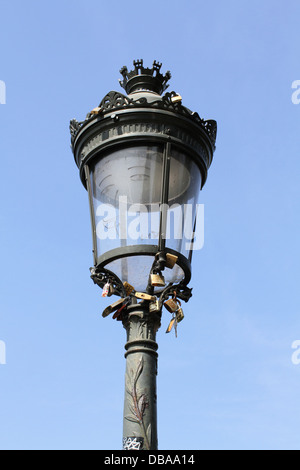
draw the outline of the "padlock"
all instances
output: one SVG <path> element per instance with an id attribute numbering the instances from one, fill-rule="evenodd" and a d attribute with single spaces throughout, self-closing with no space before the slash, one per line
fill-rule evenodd
<path id="1" fill-rule="evenodd" d="M 170 299 L 165 302 L 164 301 L 164 305 L 169 312 L 172 313 L 176 312 L 177 311 L 179 307 L 178 306 L 178 302 L 173 298 L 171 299 Z"/>
<path id="2" fill-rule="evenodd" d="M 99 113 L 101 110 L 101 108 L 99 107 L 97 107 L 93 109 L 90 113 L 90 114 L 94 115 Z"/>
<path id="3" fill-rule="evenodd" d="M 130 297 L 125 297 L 127 298 L 123 299 L 123 305 L 120 306 L 114 314 L 112 318 L 118 320 L 116 321 L 121 321 L 122 319 L 123 311 L 126 310 L 127 306 L 131 303 L 131 301 Z"/>
<path id="4" fill-rule="evenodd" d="M 151 285 L 154 286 L 159 287 L 163 287 L 165 286 L 165 282 L 164 277 L 160 274 L 151 274 L 150 278 L 151 280 Z"/>
<path id="5" fill-rule="evenodd" d="M 149 305 L 149 312 L 151 313 L 160 311 L 159 301 L 157 299 L 155 302 L 151 302 Z"/>
<path id="6" fill-rule="evenodd" d="M 146 300 L 152 301 L 152 302 L 156 300 L 156 297 L 145 293 L 139 292 L 135 292 L 134 295 L 136 298 Z"/>
<path id="7" fill-rule="evenodd" d="M 127 282 L 124 282 L 124 286 L 126 293 L 127 297 L 128 296 L 135 290 L 134 287 Z"/>
<path id="8" fill-rule="evenodd" d="M 180 306 L 176 312 L 176 319 L 177 323 L 181 322 L 184 318 L 184 316 L 183 311 L 181 307 Z"/>
<path id="9" fill-rule="evenodd" d="M 102 315 L 104 318 L 108 316 L 110 314 L 116 310 L 121 307 L 124 302 L 125 298 L 124 300 L 123 298 L 118 300 L 109 306 L 103 311 Z"/>
<path id="10" fill-rule="evenodd" d="M 176 318 L 174 317 L 173 317 L 170 322 L 167 328 L 166 333 L 170 333 L 170 331 L 171 331 L 173 327 L 176 322 Z"/>
<path id="11" fill-rule="evenodd" d="M 104 286 L 102 292 L 102 297 L 106 297 L 109 296 L 110 291 L 111 287 L 110 283 L 107 282 Z"/>
<path id="12" fill-rule="evenodd" d="M 169 253 L 167 253 L 166 256 L 166 267 L 170 269 L 173 269 L 178 259 L 178 257 Z"/>
<path id="13" fill-rule="evenodd" d="M 174 103 L 181 103 L 182 101 L 182 97 L 178 94 L 176 94 L 171 97 L 171 102 Z"/>
<path id="14" fill-rule="evenodd" d="M 118 320 L 116 321 L 121 321 L 122 317 L 122 313 L 126 306 L 125 304 L 121 306 L 114 314 L 112 318 Z"/>

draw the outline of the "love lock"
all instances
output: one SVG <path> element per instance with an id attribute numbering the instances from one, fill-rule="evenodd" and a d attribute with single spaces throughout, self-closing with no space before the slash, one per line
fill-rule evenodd
<path id="1" fill-rule="evenodd" d="M 125 283 L 123 284 L 126 292 L 127 297 L 128 296 L 133 293 L 135 289 L 134 288 L 134 287 L 127 282 L 123 282 Z"/>
<path id="2" fill-rule="evenodd" d="M 164 287 L 165 285 L 165 281 L 164 277 L 160 274 L 151 274 L 150 279 L 151 281 L 151 285 L 155 287 Z"/>
<path id="3" fill-rule="evenodd" d="M 149 305 L 149 311 L 150 313 L 159 312 L 160 310 L 159 302 L 157 299 L 155 302 L 151 302 Z"/>
<path id="4" fill-rule="evenodd" d="M 164 303 L 165 308 L 171 313 L 176 312 L 176 309 L 177 311 L 179 307 L 177 301 L 173 298 L 171 299 L 170 299 L 165 302 Z"/>
<path id="5" fill-rule="evenodd" d="M 131 303 L 131 299 L 128 297 L 123 300 L 123 305 L 119 308 L 118 309 L 114 314 L 112 318 L 118 320 L 116 321 L 121 321 L 122 319 L 122 314 L 124 309 Z"/>
<path id="6" fill-rule="evenodd" d="M 178 261 L 178 257 L 172 254 L 168 253 L 166 255 L 166 267 L 170 269 L 174 269 L 173 268 L 177 262 Z"/>
<path id="7" fill-rule="evenodd" d="M 135 297 L 139 299 L 145 300 L 152 301 L 152 302 L 156 300 L 156 297 L 142 292 L 136 292 L 134 293 L 134 297 Z"/>
<path id="8" fill-rule="evenodd" d="M 184 316 L 182 308 L 180 307 L 176 312 L 176 319 L 177 323 L 180 323 L 184 318 Z"/>
<path id="9" fill-rule="evenodd" d="M 107 282 L 104 286 L 102 292 L 102 297 L 106 297 L 109 296 L 109 295 L 111 291 L 111 287 L 110 283 Z"/>
<path id="10" fill-rule="evenodd" d="M 106 317 L 113 312 L 117 310 L 122 306 L 125 301 L 123 298 L 118 300 L 106 308 L 105 309 L 102 314 L 102 315 L 104 318 Z"/>
<path id="11" fill-rule="evenodd" d="M 176 298 L 176 291 L 173 292 L 173 297 L 165 302 L 164 301 L 164 305 L 169 312 L 172 313 L 176 312 L 181 306 L 181 302 Z"/>
<path id="12" fill-rule="evenodd" d="M 173 316 L 167 328 L 166 333 L 170 333 L 170 332 L 175 324 L 176 324 L 176 318 L 177 317 Z"/>
<path id="13" fill-rule="evenodd" d="M 175 335 L 177 338 L 177 325 L 183 320 L 184 316 L 183 311 L 181 307 L 181 303 L 176 297 L 176 293 L 174 290 L 174 294 L 172 299 L 167 300 L 164 304 L 164 305 L 169 312 L 172 313 L 172 318 L 167 328 L 166 333 L 168 333 L 172 330 L 173 326 L 175 330 Z"/>

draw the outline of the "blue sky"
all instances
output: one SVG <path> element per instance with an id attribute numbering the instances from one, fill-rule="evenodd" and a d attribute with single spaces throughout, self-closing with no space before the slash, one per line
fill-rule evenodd
<path id="1" fill-rule="evenodd" d="M 192 285 L 194 296 L 184 308 L 185 318 L 178 328 L 178 338 L 164 333 L 170 316 L 165 312 L 159 334 L 158 401 L 159 449 L 300 449 L 299 398 L 300 366 L 292 362 L 292 343 L 300 339 L 299 264 L 299 190 L 300 106 L 292 103 L 292 82 L 300 80 L 299 57 L 299 2 L 292 0 L 168 1 L 144 4 L 136 1 L 56 1 L 52 2 L 1 0 L 1 55 L 0 78 L 6 85 L 6 104 L 0 104 L 0 152 L 2 176 L 0 187 L 1 286 L 0 305 L 0 341 L 6 345 L 6 364 L 0 364 L 0 449 L 121 449 L 125 364 L 124 354 L 125 331 L 119 323 L 100 317 L 107 303 L 89 277 L 89 268 L 92 264 L 92 244 L 87 196 L 81 184 L 70 148 L 69 121 L 73 118 L 80 120 L 111 90 L 118 89 L 119 69 L 140 57 L 150 66 L 155 58 L 163 63 L 162 71 L 172 71 L 170 89 L 182 94 L 183 104 L 206 118 L 218 121 L 217 150 L 200 200 L 205 206 L 205 241 L 203 249 L 194 255 Z"/>

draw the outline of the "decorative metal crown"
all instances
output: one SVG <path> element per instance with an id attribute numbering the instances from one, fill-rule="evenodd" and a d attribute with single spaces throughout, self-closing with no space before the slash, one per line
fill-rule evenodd
<path id="1" fill-rule="evenodd" d="M 143 59 L 133 61 L 134 70 L 128 71 L 127 67 L 123 66 L 120 71 L 120 72 L 123 77 L 123 81 L 119 80 L 121 86 L 126 90 L 127 94 L 140 90 L 148 90 L 152 91 L 161 95 L 165 91 L 169 85 L 167 83 L 171 76 L 170 70 L 163 76 L 160 72 L 162 64 L 154 60 L 152 69 L 143 67 Z"/>

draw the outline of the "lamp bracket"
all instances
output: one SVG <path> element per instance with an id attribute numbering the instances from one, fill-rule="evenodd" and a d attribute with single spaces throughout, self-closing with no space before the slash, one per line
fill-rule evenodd
<path id="1" fill-rule="evenodd" d="M 108 296 L 117 295 L 123 298 L 127 296 L 125 288 L 122 282 L 113 272 L 108 270 L 104 268 L 98 268 L 92 267 L 94 268 L 90 268 L 91 276 L 90 276 L 94 283 L 98 285 L 99 287 L 103 289 L 106 283 L 110 284 L 111 288 L 110 293 L 109 291 Z"/>
<path id="2" fill-rule="evenodd" d="M 190 301 L 189 300 L 192 296 L 192 288 L 187 287 L 187 285 L 183 282 L 180 283 L 176 285 L 172 284 L 170 284 L 164 289 L 160 295 L 159 300 L 159 306 L 161 309 L 163 304 L 169 297 L 174 296 L 174 292 L 176 294 L 176 298 L 178 298 L 186 302 Z"/>

